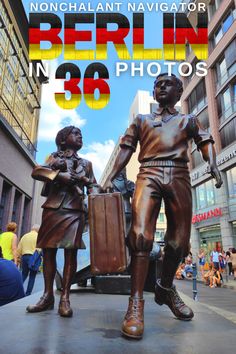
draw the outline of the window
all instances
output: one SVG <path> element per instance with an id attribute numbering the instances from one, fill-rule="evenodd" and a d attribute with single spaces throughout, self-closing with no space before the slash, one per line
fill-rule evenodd
<path id="1" fill-rule="evenodd" d="M 227 74 L 227 69 L 226 60 L 224 57 L 223 59 L 220 63 L 219 66 L 220 72 L 220 76 L 223 77 Z"/>
<path id="2" fill-rule="evenodd" d="M 234 19 L 233 12 L 232 8 L 230 11 L 224 19 L 220 24 L 213 36 L 212 40 L 211 41 L 213 47 L 215 47 L 219 42 L 225 33 L 226 33 L 233 23 Z"/>
<path id="3" fill-rule="evenodd" d="M 215 198 L 214 185 L 213 180 L 210 180 L 206 182 L 197 187 L 196 188 L 196 195 L 197 209 L 202 209 L 211 206 L 215 204 Z"/>
<path id="4" fill-rule="evenodd" d="M 226 33 L 230 27 L 233 23 L 234 19 L 233 17 L 233 13 L 231 12 L 228 16 L 223 22 L 222 27 L 223 33 Z"/>
<path id="5" fill-rule="evenodd" d="M 217 9 L 216 5 L 216 1 L 214 0 L 212 1 L 211 1 L 208 7 L 208 13 L 209 21 L 211 20 Z"/>
<path id="6" fill-rule="evenodd" d="M 197 149 L 195 149 L 192 153 L 191 155 L 192 159 L 192 167 L 195 168 L 200 165 L 204 162 L 201 156 L 201 155 Z"/>
<path id="7" fill-rule="evenodd" d="M 217 45 L 220 40 L 223 36 L 223 31 L 221 26 L 220 29 L 219 27 L 215 34 L 214 39 L 215 45 Z"/>
<path id="8" fill-rule="evenodd" d="M 155 241 L 164 241 L 165 231 L 163 230 L 159 230 L 157 229 L 155 233 Z"/>
<path id="9" fill-rule="evenodd" d="M 233 40 L 227 48 L 226 47 L 225 54 L 226 66 L 228 70 L 236 61 L 236 57 L 235 55 L 236 47 L 236 40 Z"/>
<path id="10" fill-rule="evenodd" d="M 217 90 L 219 90 L 224 83 L 231 77 L 236 74 L 236 54 L 235 56 L 236 50 L 236 40 L 233 40 L 224 52 L 224 54 L 220 61 L 216 64 L 217 86 Z"/>
<path id="11" fill-rule="evenodd" d="M 191 94 L 188 99 L 188 107 L 189 113 L 191 113 L 195 114 L 204 107 L 204 106 L 207 102 L 206 95 L 205 82 L 203 79 L 196 87 Z"/>
<path id="12" fill-rule="evenodd" d="M 210 2 L 208 6 L 208 15 L 209 21 L 210 21 L 219 7 L 222 1 L 223 0 L 214 0 L 210 1 Z"/>
<path id="13" fill-rule="evenodd" d="M 9 206 L 9 202 L 11 187 L 8 183 L 4 181 L 3 184 L 2 194 L 0 202 L 0 233 L 5 227 L 5 217 Z"/>
<path id="14" fill-rule="evenodd" d="M 21 203 L 22 194 L 17 190 L 16 189 L 15 194 L 13 206 L 12 217 L 11 219 L 18 224 L 19 222 L 20 211 Z"/>
<path id="15" fill-rule="evenodd" d="M 158 222 L 163 223 L 164 221 L 164 213 L 160 212 L 158 218 Z"/>
<path id="16" fill-rule="evenodd" d="M 158 108 L 158 104 L 154 103 L 150 103 L 150 113 L 156 112 L 157 108 Z"/>
<path id="17" fill-rule="evenodd" d="M 231 105 L 230 89 L 229 88 L 222 94 L 223 100 L 223 105 L 224 111 L 227 111 Z"/>
<path id="18" fill-rule="evenodd" d="M 236 118 L 234 118 L 228 123 L 224 126 L 223 127 L 220 131 L 220 136 L 221 140 L 222 148 L 224 148 L 229 145 L 236 141 Z"/>
<path id="19" fill-rule="evenodd" d="M 235 197 L 236 197 L 236 167 L 234 167 L 230 170 L 229 170 L 226 172 L 227 180 L 229 195 L 230 198 Z"/>
<path id="20" fill-rule="evenodd" d="M 11 108 L 12 106 L 12 105 L 14 94 L 13 96 L 15 81 L 14 74 L 10 65 L 7 62 L 6 67 L 5 75 L 3 81 L 3 89 L 2 94 L 5 99 Z"/>
<path id="21" fill-rule="evenodd" d="M 206 107 L 200 114 L 198 114 L 197 118 L 201 125 L 205 130 L 209 130 L 209 120 L 208 111 Z"/>
<path id="22" fill-rule="evenodd" d="M 23 235 L 27 232 L 28 232 L 30 227 L 29 223 L 30 205 L 31 200 L 29 198 L 25 197 L 23 212 L 22 220 L 21 235 Z"/>
<path id="23" fill-rule="evenodd" d="M 205 183 L 206 193 L 206 198 L 207 206 L 209 206 L 214 205 L 215 201 L 214 188 L 212 180 L 209 181 Z"/>
<path id="24" fill-rule="evenodd" d="M 206 207 L 207 206 L 206 202 L 205 193 L 205 188 L 204 184 L 196 188 L 197 200 L 197 209 L 201 209 Z"/>
<path id="25" fill-rule="evenodd" d="M 218 113 L 221 125 L 227 118 L 229 118 L 236 110 L 236 82 L 233 82 L 221 93 L 218 95 L 217 100 Z"/>

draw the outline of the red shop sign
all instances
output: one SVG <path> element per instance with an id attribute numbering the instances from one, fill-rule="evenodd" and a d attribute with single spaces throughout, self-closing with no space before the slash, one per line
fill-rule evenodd
<path id="1" fill-rule="evenodd" d="M 210 210 L 207 212 L 199 214 L 194 215 L 192 218 L 192 224 L 194 224 L 198 222 L 202 222 L 200 221 L 205 220 L 215 217 L 222 216 L 222 212 L 221 208 L 215 208 L 214 210 Z"/>

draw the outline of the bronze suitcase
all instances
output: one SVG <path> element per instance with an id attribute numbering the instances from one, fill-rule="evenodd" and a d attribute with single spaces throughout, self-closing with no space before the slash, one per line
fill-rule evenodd
<path id="1" fill-rule="evenodd" d="M 94 275 L 101 274 L 112 274 L 121 273 L 125 271 L 127 265 L 126 262 L 125 235 L 125 221 L 123 203 L 122 197 L 120 193 L 104 193 L 106 194 L 89 195 L 89 211 L 90 245 L 91 271 Z"/>

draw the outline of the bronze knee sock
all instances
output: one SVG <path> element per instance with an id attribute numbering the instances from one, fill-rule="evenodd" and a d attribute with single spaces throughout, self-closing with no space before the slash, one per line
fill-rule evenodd
<path id="1" fill-rule="evenodd" d="M 181 253 L 179 249 L 176 249 L 176 250 L 171 247 L 167 245 L 165 248 L 165 253 L 164 255 L 162 267 L 161 284 L 164 287 L 169 288 L 172 286 L 174 277 L 178 268 L 179 265 L 182 258 L 182 257 Z"/>
<path id="2" fill-rule="evenodd" d="M 149 252 L 140 252 L 138 253 L 133 253 L 131 257 L 131 297 L 139 298 L 143 298 L 143 290 L 145 282 L 147 275 L 149 263 Z"/>
<path id="3" fill-rule="evenodd" d="M 77 266 L 77 249 L 65 249 L 64 254 L 65 252 L 65 261 L 63 273 L 62 288 L 63 288 L 61 296 L 62 298 L 66 298 L 69 299 L 70 290 L 71 284 L 73 277 L 76 272 Z"/>
<path id="4" fill-rule="evenodd" d="M 53 296 L 53 285 L 56 272 L 56 257 L 57 249 L 51 248 L 53 249 L 47 248 L 43 250 L 43 266 L 44 284 L 45 288 L 43 293 L 47 296 Z"/>

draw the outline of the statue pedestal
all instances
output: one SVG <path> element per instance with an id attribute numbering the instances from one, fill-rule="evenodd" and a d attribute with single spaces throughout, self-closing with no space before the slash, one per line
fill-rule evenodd
<path id="1" fill-rule="evenodd" d="M 102 294 L 125 294 L 129 295 L 130 294 L 131 286 L 131 279 L 130 275 L 107 275 L 105 276 L 96 276 L 95 279 L 95 293 Z"/>

